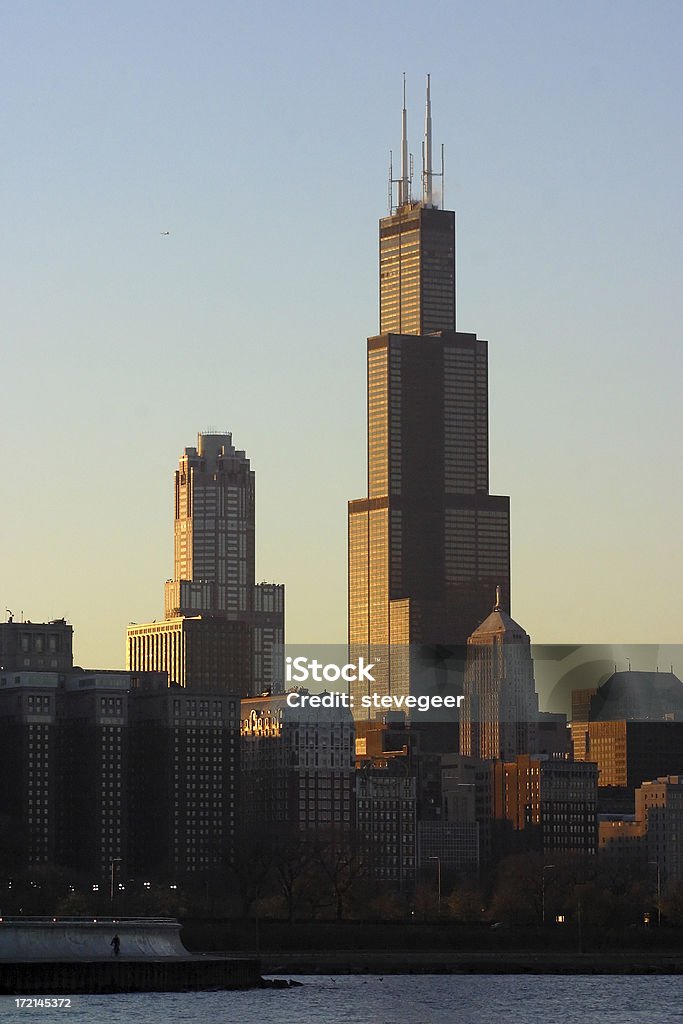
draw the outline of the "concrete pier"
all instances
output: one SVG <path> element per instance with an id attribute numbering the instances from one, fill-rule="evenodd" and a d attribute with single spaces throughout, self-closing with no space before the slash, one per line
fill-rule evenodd
<path id="1" fill-rule="evenodd" d="M 180 925 L 175 919 L 165 918 L 0 918 L 0 994 L 32 995 L 123 992 L 138 991 L 182 991 L 214 988 L 231 989 L 255 987 L 261 985 L 260 966 L 257 958 L 190 954 L 180 940 Z M 111 942 L 115 935 L 120 939 L 119 955 L 115 955 Z"/>

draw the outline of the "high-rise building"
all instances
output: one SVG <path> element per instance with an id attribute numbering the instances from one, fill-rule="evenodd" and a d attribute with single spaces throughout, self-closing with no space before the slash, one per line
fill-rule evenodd
<path id="1" fill-rule="evenodd" d="M 56 672 L 40 671 L 13 672 L 0 674 L 0 774 L 4 782 L 0 788 L 0 814 L 10 825 L 17 867 L 34 866 L 56 862 L 57 841 L 58 773 L 58 723 L 59 676 Z"/>
<path id="2" fill-rule="evenodd" d="M 206 612 L 225 612 L 235 618 L 248 616 L 253 609 L 253 589 L 255 578 L 255 476 L 245 452 L 234 448 L 230 434 L 199 433 L 197 447 L 185 447 L 175 474 L 174 509 L 174 577 L 165 586 L 165 617 L 169 618 Z"/>
<path id="3" fill-rule="evenodd" d="M 255 584 L 255 476 L 245 452 L 234 447 L 230 433 L 200 433 L 197 446 L 184 448 L 174 480 L 174 577 L 165 584 L 164 606 L 165 620 L 160 623 L 131 624 L 128 631 L 128 667 L 169 673 L 169 680 L 182 686 L 229 690 L 246 695 L 283 689 L 284 585 L 272 583 Z"/>
<path id="4" fill-rule="evenodd" d="M 130 790 L 141 786 L 141 771 L 130 771 L 128 755 L 128 707 L 131 687 L 141 684 L 141 678 L 128 673 L 74 669 L 63 674 L 45 671 L 0 672 L 0 773 L 7 784 L 0 788 L 0 812 L 5 818 L 13 835 L 12 852 L 18 868 L 50 863 L 76 870 L 98 882 L 110 878 L 112 860 L 128 871 L 129 802 Z M 165 676 L 145 680 L 165 688 Z M 153 773 L 147 763 L 145 779 Z"/>
<path id="5" fill-rule="evenodd" d="M 428 94 L 422 199 L 411 199 L 404 101 L 401 176 L 398 180 L 398 202 L 380 224 L 380 335 L 368 339 L 367 365 L 368 465 L 368 496 L 348 503 L 349 644 L 355 657 L 367 652 L 373 662 L 380 660 L 372 687 L 378 693 L 411 693 L 413 668 L 404 648 L 407 644 L 462 645 L 487 612 L 497 584 L 501 587 L 503 609 L 509 611 L 509 498 L 489 494 L 487 341 L 455 330 L 455 214 L 439 207 L 433 184 L 431 153 L 431 108 Z M 351 686 L 358 714 L 360 687 Z"/>
<path id="6" fill-rule="evenodd" d="M 105 879 L 110 875 L 112 863 L 120 863 L 126 873 L 130 868 L 128 857 L 129 822 L 128 707 L 131 678 L 128 673 L 106 672 L 74 673 L 65 679 L 60 697 L 58 739 L 60 783 L 58 797 L 57 863 L 91 874 L 93 878 Z"/>
<path id="7" fill-rule="evenodd" d="M 176 879 L 182 875 L 207 872 L 224 864 L 231 851 L 237 826 L 239 791 L 239 697 L 229 694 L 160 686 L 151 681 L 132 689 L 129 702 L 130 728 L 130 796 L 131 822 L 129 859 L 132 871 L 155 878 Z"/>
<path id="8" fill-rule="evenodd" d="M 290 707 L 284 694 L 241 700 L 241 758 L 242 822 L 246 828 L 288 829 L 301 833 L 350 833 L 353 826 L 355 729 L 350 711 L 344 708 Z"/>
<path id="9" fill-rule="evenodd" d="M 463 700 L 460 723 L 460 750 L 462 754 L 487 759 L 510 760 L 518 755 L 536 753 L 538 749 L 538 696 L 535 689 L 530 637 L 500 606 L 499 596 L 493 611 L 468 639 Z"/>

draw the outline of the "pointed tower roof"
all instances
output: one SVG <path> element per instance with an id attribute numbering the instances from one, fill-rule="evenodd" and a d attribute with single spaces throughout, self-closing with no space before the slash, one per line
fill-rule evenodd
<path id="1" fill-rule="evenodd" d="M 512 641 L 524 640 L 531 641 L 526 631 L 501 608 L 501 597 L 499 585 L 496 589 L 496 602 L 490 615 L 474 630 L 467 642 L 494 637 Z"/>

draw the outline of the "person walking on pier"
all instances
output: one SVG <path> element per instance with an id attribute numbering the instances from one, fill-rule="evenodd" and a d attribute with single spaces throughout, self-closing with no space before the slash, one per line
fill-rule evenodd
<path id="1" fill-rule="evenodd" d="M 120 950 L 120 939 L 118 935 L 119 934 L 115 934 L 110 943 L 113 949 L 113 956 L 119 956 Z"/>

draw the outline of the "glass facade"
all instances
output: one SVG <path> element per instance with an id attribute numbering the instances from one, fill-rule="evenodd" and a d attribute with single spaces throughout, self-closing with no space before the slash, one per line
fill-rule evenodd
<path id="1" fill-rule="evenodd" d="M 454 213 L 410 202 L 380 222 L 380 335 L 367 340 L 368 498 L 349 502 L 348 541 L 350 658 L 364 656 L 377 665 L 373 689 L 382 694 L 410 693 L 411 682 L 408 644 L 462 644 L 489 612 L 499 585 L 505 608 L 509 600 L 509 499 L 488 494 L 488 382 L 487 343 L 474 335 L 455 332 L 455 244 Z"/>
<path id="2" fill-rule="evenodd" d="M 455 330 L 455 241 L 454 216 L 452 212 L 422 207 L 419 203 L 403 205 L 394 214 L 380 221 L 379 257 L 380 265 L 380 332 L 420 335 L 439 330 Z"/>
<path id="3" fill-rule="evenodd" d="M 244 451 L 235 450 L 230 434 L 200 434 L 197 447 L 185 448 L 175 478 L 174 580 L 167 588 L 166 616 L 200 610 L 222 611 L 237 615 L 249 612 L 253 606 L 253 586 L 255 570 L 255 490 L 254 475 Z M 191 586 L 177 586 L 180 582 L 193 581 Z M 172 606 L 172 597 L 179 603 Z"/>

